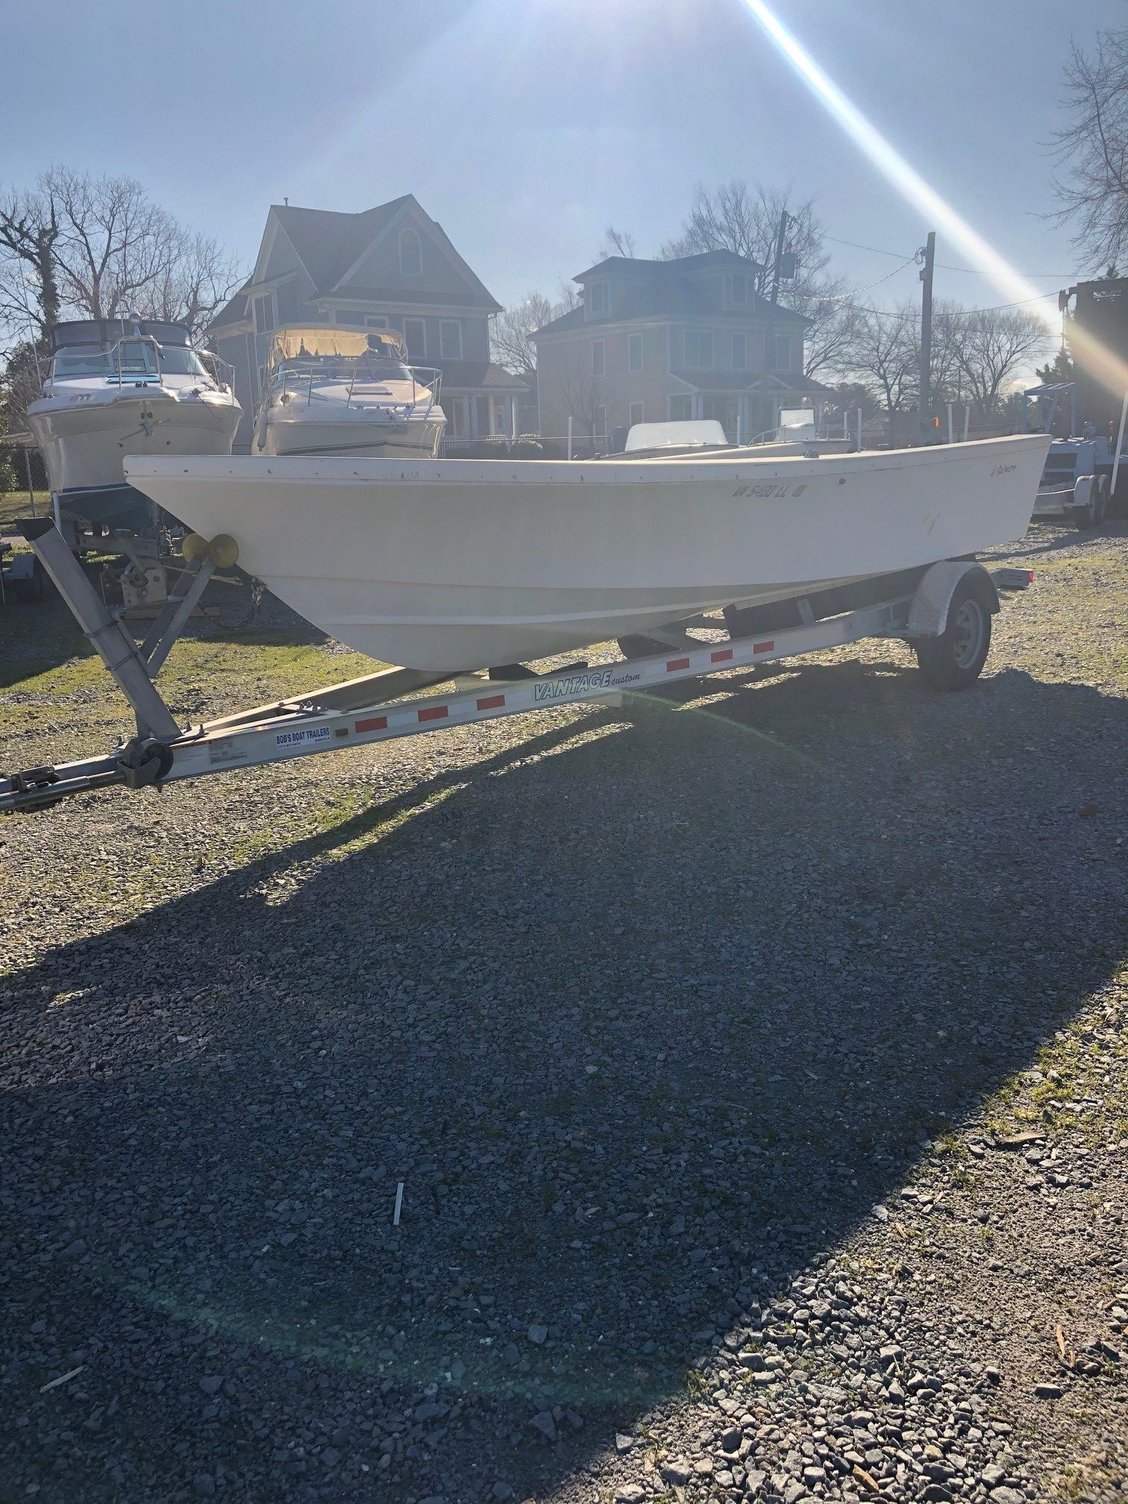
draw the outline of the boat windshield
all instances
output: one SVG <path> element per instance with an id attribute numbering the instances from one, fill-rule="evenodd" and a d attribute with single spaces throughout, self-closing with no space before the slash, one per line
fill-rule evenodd
<path id="1" fill-rule="evenodd" d="M 303 354 L 284 361 L 277 367 L 277 374 L 284 384 L 289 379 L 371 382 L 388 381 L 409 382 L 413 379 L 411 373 L 400 361 L 370 351 L 358 356 L 342 355 L 313 355 Z"/>
<path id="2" fill-rule="evenodd" d="M 176 346 L 160 346 L 160 363 L 162 372 L 171 374 L 206 377 L 210 374 L 203 363 L 194 351 L 188 348 Z"/>
<path id="3" fill-rule="evenodd" d="M 107 376 L 111 374 L 112 369 L 108 353 L 94 349 L 63 349 L 54 357 L 53 372 L 54 377 Z"/>
<path id="4" fill-rule="evenodd" d="M 54 358 L 52 375 L 56 378 L 97 377 L 115 378 L 119 371 L 126 377 L 150 377 L 165 374 L 211 378 L 208 371 L 193 349 L 181 346 L 159 346 L 159 371 L 158 352 L 151 341 L 125 339 L 111 351 L 81 346 L 60 349 Z"/>

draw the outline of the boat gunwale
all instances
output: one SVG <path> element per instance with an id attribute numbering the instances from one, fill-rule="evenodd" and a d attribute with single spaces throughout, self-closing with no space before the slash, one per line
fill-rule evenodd
<path id="1" fill-rule="evenodd" d="M 987 458 L 987 450 L 1033 449 L 1040 444 L 1048 448 L 1048 436 L 1033 433 L 898 450 L 872 450 L 813 457 L 803 455 L 767 457 L 761 460 L 747 455 L 732 458 L 648 460 L 618 462 L 521 459 L 508 464 L 503 460 L 429 458 L 417 461 L 372 457 L 279 455 L 183 456 L 137 454 L 124 456 L 125 473 L 154 478 L 190 477 L 203 483 L 227 480 L 242 483 L 269 479 L 276 486 L 324 481 L 342 484 L 391 483 L 410 485 L 493 486 L 510 483 L 551 485 L 696 484 L 721 481 L 807 480 L 826 473 L 848 472 L 841 479 L 880 472 Z"/>

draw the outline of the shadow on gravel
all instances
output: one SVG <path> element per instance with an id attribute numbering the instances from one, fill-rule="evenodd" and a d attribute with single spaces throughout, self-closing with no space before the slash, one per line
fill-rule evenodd
<path id="1" fill-rule="evenodd" d="M 1112 537 L 1121 537 L 1128 533 L 1128 519 L 1117 518 L 1106 520 L 1099 529 L 1077 528 L 1069 523 L 1054 521 L 1032 524 L 1024 540 L 1007 546 L 1007 559 L 1019 559 L 1031 556 L 1048 556 L 1066 549 L 1088 544 L 1098 547 Z"/>
<path id="2" fill-rule="evenodd" d="M 25 604 L 10 598 L 0 609 L 0 690 L 20 685 L 31 673 L 42 672 L 71 660 L 93 658 L 96 653 L 60 596 L 51 586 L 41 603 Z M 249 586 L 213 581 L 209 586 L 205 603 L 214 614 L 193 619 L 184 632 L 185 637 L 201 636 L 209 640 L 246 644 L 299 645 L 325 643 L 329 638 L 268 592 L 254 606 Z M 139 617 L 127 623 L 139 641 L 146 635 L 151 621 Z M 86 571 L 94 586 L 99 589 L 99 568 L 91 564 Z"/>
<path id="3" fill-rule="evenodd" d="M 1004 672 L 963 696 L 931 697 L 901 665 L 875 671 L 845 664 L 714 687 L 692 708 L 658 704 L 587 719 L 476 765 L 465 765 L 110 933 L 53 951 L 36 971 L 9 979 L 3 1265 L 9 1335 L 7 1479 L 60 1500 L 192 1498 L 218 1485 L 231 1498 L 273 1501 L 443 1497 L 448 1503 L 550 1492 L 646 1407 L 683 1392 L 696 1360 L 740 1315 L 848 1236 L 898 1185 L 925 1145 L 1029 1060 L 1039 1041 L 1105 981 L 1127 949 L 1116 833 L 1128 707 L 1086 688 Z M 39 1385 L 80 1364 L 83 1370 L 57 1392 Z M 392 1227 L 396 1184 L 404 1182 L 402 1225 Z M 42 1085 L 20 1089 L 20 1060 Z"/>

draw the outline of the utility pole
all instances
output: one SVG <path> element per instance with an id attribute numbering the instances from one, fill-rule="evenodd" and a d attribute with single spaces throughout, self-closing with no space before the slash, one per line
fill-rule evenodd
<path id="1" fill-rule="evenodd" d="M 782 210 L 779 223 L 774 254 L 773 277 L 770 300 L 773 305 L 777 303 L 786 230 L 790 222 L 791 218 L 786 210 Z"/>
<path id="2" fill-rule="evenodd" d="M 931 391 L 930 387 L 933 275 L 936 234 L 931 230 L 927 236 L 925 248 L 917 254 L 922 257 L 921 281 L 923 285 L 922 294 L 919 387 L 919 420 L 922 439 L 925 435 L 931 407 Z"/>

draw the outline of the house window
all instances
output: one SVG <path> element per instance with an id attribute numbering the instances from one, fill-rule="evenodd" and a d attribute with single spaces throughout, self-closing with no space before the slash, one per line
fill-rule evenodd
<path id="1" fill-rule="evenodd" d="M 462 323 L 457 320 L 440 320 L 440 358 L 462 360 Z"/>
<path id="2" fill-rule="evenodd" d="M 713 337 L 711 331 L 687 330 L 685 337 L 685 364 L 687 369 L 697 369 L 701 370 L 712 369 L 713 361 Z"/>
<path id="3" fill-rule="evenodd" d="M 771 369 L 783 371 L 789 370 L 791 366 L 791 343 L 789 335 L 774 335 L 771 340 Z"/>
<path id="4" fill-rule="evenodd" d="M 734 371 L 744 371 L 747 367 L 747 337 L 745 333 L 733 331 L 732 336 L 731 366 Z"/>
<path id="5" fill-rule="evenodd" d="M 342 309 L 338 308 L 333 315 L 335 323 L 340 326 L 356 328 L 387 329 L 389 324 L 386 316 L 363 314 L 357 309 Z"/>
<path id="6" fill-rule="evenodd" d="M 644 404 L 641 402 L 632 402 L 629 406 L 629 421 L 630 425 L 641 424 L 644 420 Z"/>
<path id="7" fill-rule="evenodd" d="M 735 307 L 746 307 L 749 301 L 750 279 L 746 274 L 735 273 L 730 276 L 730 304 Z"/>
<path id="8" fill-rule="evenodd" d="M 671 421 L 688 420 L 692 417 L 692 396 L 679 394 L 669 396 L 669 415 Z"/>
<path id="9" fill-rule="evenodd" d="M 403 333 L 408 352 L 409 358 L 414 360 L 426 358 L 427 353 L 426 344 L 426 325 L 424 320 L 419 318 L 404 318 L 403 323 Z"/>
<path id="10" fill-rule="evenodd" d="M 608 315 L 610 311 L 610 298 L 607 283 L 597 282 L 592 284 L 588 290 L 590 299 L 590 314 L 594 317 L 603 317 Z"/>
<path id="11" fill-rule="evenodd" d="M 274 292 L 270 291 L 265 294 L 253 297 L 252 302 L 255 331 L 260 334 L 272 331 L 277 325 L 275 298 Z"/>
<path id="12" fill-rule="evenodd" d="M 605 341 L 595 339 L 592 343 L 592 376 L 601 377 L 605 375 Z"/>
<path id="13" fill-rule="evenodd" d="M 594 432 L 596 436 L 605 437 L 607 433 L 607 413 L 605 405 L 600 405 L 595 408 L 594 419 Z"/>
<path id="14" fill-rule="evenodd" d="M 421 241 L 418 232 L 413 229 L 406 229 L 400 232 L 399 243 L 400 274 L 407 276 L 420 276 L 422 272 Z"/>
<path id="15" fill-rule="evenodd" d="M 628 368 L 630 372 L 641 372 L 643 368 L 643 334 L 631 334 L 628 339 Z"/>

